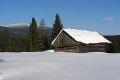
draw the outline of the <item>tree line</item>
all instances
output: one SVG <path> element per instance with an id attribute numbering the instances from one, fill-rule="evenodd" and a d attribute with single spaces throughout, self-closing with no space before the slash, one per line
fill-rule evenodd
<path id="1" fill-rule="evenodd" d="M 38 31 L 37 23 L 34 17 L 33 17 L 31 22 L 30 24 L 28 36 L 26 38 L 24 37 L 20 37 L 12 35 L 10 35 L 7 33 L 7 29 L 5 28 L 3 32 L 0 33 L 0 52 L 31 52 L 42 51 L 47 50 L 51 48 L 52 48 L 51 43 L 53 39 L 57 36 L 61 29 L 63 29 L 63 25 L 61 21 L 61 19 L 58 13 L 57 13 L 55 17 L 55 20 L 53 24 L 53 31 L 50 37 L 49 35 L 47 38 L 45 30 L 45 23 L 43 18 L 40 22 L 40 25 L 41 29 L 42 30 Z"/>
<path id="2" fill-rule="evenodd" d="M 55 17 L 55 20 L 53 24 L 53 31 L 51 35 L 52 36 L 46 36 L 45 26 L 45 22 L 44 19 L 41 20 L 39 25 L 41 28 L 40 32 L 39 30 L 38 32 L 37 23 L 34 17 L 32 19 L 31 24 L 30 22 L 29 32 L 27 37 L 22 37 L 11 35 L 10 35 L 5 27 L 4 31 L 0 32 L 0 52 L 31 52 L 42 51 L 47 50 L 53 48 L 51 45 L 51 43 L 56 36 L 57 36 L 61 29 L 63 29 L 63 25 L 61 21 L 61 19 L 58 13 L 57 13 Z M 106 48 L 106 52 L 111 53 L 120 53 L 120 36 L 103 36 L 107 39 L 113 43 L 109 45 Z"/>
<path id="3" fill-rule="evenodd" d="M 109 45 L 107 51 L 109 53 L 120 53 L 120 36 L 118 35 L 114 36 L 104 36 L 105 38 L 112 42 L 113 43 Z"/>

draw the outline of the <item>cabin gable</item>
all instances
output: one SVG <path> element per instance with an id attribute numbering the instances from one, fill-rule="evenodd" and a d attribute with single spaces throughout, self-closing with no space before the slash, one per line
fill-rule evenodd
<path id="1" fill-rule="evenodd" d="M 52 45 L 56 47 L 69 46 L 71 46 L 77 44 L 78 42 L 74 40 L 71 36 L 64 31 L 62 31 L 58 36 Z"/>

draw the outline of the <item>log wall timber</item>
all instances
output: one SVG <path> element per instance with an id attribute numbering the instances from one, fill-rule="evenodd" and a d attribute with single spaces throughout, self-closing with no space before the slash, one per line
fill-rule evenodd
<path id="1" fill-rule="evenodd" d="M 61 52 L 74 52 L 79 53 L 92 52 L 105 52 L 106 50 L 105 45 L 99 45 L 101 44 L 96 45 L 98 44 L 94 45 L 83 45 L 82 43 L 82 46 L 79 42 L 79 45 L 67 46 L 57 47 L 57 51 L 59 52 L 63 51 Z"/>
<path id="2" fill-rule="evenodd" d="M 101 44 L 96 45 L 98 44 L 95 44 L 91 45 L 81 46 L 83 47 L 78 49 L 80 49 L 80 52 L 105 52 L 106 51 L 106 47 L 105 46 L 107 45 L 99 45 Z"/>
<path id="3" fill-rule="evenodd" d="M 77 54 L 78 50 L 78 46 L 67 46 L 65 47 L 59 47 L 58 46 L 57 51 L 62 52 L 76 52 Z"/>

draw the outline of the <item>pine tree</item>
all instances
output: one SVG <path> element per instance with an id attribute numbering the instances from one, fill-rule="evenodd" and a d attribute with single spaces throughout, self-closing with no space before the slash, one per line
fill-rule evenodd
<path id="1" fill-rule="evenodd" d="M 37 29 L 37 23 L 34 17 L 32 19 L 32 23 L 30 23 L 29 33 L 28 38 L 28 51 L 33 51 L 31 52 L 35 51 L 39 51 L 43 50 L 43 43 L 41 41 L 39 33 Z"/>
<path id="2" fill-rule="evenodd" d="M 44 27 L 45 25 L 45 20 L 43 18 L 40 22 L 40 27 Z"/>
<path id="3" fill-rule="evenodd" d="M 45 22 L 45 20 L 43 18 L 40 22 L 41 32 L 41 39 L 43 43 L 44 47 L 44 50 L 48 50 L 49 48 L 48 39 L 46 35 Z"/>
<path id="4" fill-rule="evenodd" d="M 60 19 L 60 17 L 58 13 L 57 13 L 55 17 L 56 17 L 54 22 L 53 25 L 53 32 L 51 36 L 52 38 L 52 40 L 56 37 L 63 28 L 63 25 Z"/>
<path id="5" fill-rule="evenodd" d="M 7 48 L 7 29 L 5 28 L 3 33 L 1 37 L 1 43 L 0 44 L 2 53 L 3 52 L 5 52 Z"/>

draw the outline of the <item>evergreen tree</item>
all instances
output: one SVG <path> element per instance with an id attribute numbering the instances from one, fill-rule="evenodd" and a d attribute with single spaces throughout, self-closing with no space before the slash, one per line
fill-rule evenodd
<path id="1" fill-rule="evenodd" d="M 39 51 L 43 50 L 43 43 L 41 41 L 39 33 L 37 29 L 37 23 L 34 17 L 32 19 L 32 23 L 30 25 L 28 39 L 28 51 L 33 51 L 31 52 L 35 51 Z"/>
<path id="2" fill-rule="evenodd" d="M 45 35 L 45 20 L 43 18 L 40 22 L 41 34 L 44 35 Z"/>
<path id="3" fill-rule="evenodd" d="M 43 27 L 45 26 L 45 20 L 43 18 L 40 22 L 40 26 Z"/>
<path id="4" fill-rule="evenodd" d="M 112 42 L 112 44 L 108 46 L 107 47 L 107 52 L 112 53 L 120 53 L 120 36 L 118 35 L 119 36 L 116 35 L 112 36 L 103 36 Z"/>
<path id="5" fill-rule="evenodd" d="M 52 40 L 56 37 L 63 28 L 63 25 L 60 19 L 60 17 L 58 13 L 57 13 L 55 17 L 56 17 L 54 22 L 53 25 L 53 32 L 51 36 L 52 38 Z"/>
<path id="6" fill-rule="evenodd" d="M 1 51 L 4 52 L 7 50 L 7 37 L 8 39 L 7 34 L 7 29 L 5 28 L 2 35 L 1 36 L 0 42 L 1 41 L 0 45 L 1 47 Z"/>
<path id="7" fill-rule="evenodd" d="M 44 50 L 48 50 L 49 49 L 48 40 L 47 35 L 46 37 L 46 33 L 45 29 L 46 31 L 45 26 L 45 20 L 43 18 L 40 22 L 41 32 L 41 39 L 43 43 L 44 47 Z"/>
<path id="8" fill-rule="evenodd" d="M 7 28 L 4 28 L 4 30 L 0 32 L 0 52 L 22 52 L 27 51 L 27 50 L 26 46 L 27 42 L 26 38 L 24 38 L 12 35 L 7 31 Z"/>

